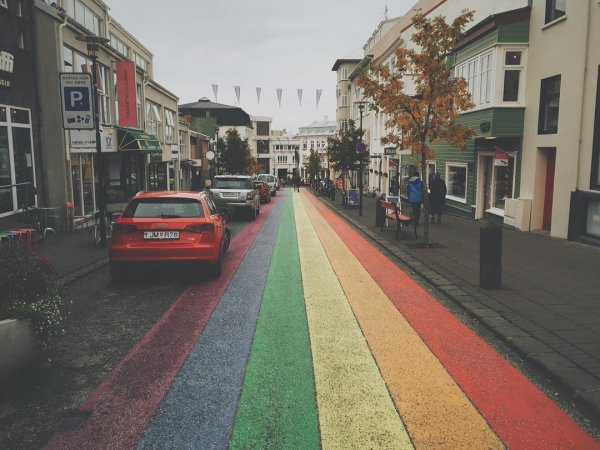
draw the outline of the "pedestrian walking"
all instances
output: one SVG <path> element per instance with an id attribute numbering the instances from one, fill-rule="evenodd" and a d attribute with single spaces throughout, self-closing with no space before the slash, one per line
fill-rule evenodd
<path id="1" fill-rule="evenodd" d="M 420 222 L 421 207 L 423 202 L 423 183 L 418 172 L 414 172 L 408 183 L 408 200 L 411 205 L 412 209 L 412 219 L 414 223 L 415 229 L 415 237 L 417 234 L 416 230 Z"/>
<path id="2" fill-rule="evenodd" d="M 298 192 L 300 191 L 300 177 L 297 175 L 296 175 L 293 180 L 294 186 L 294 190 Z"/>
<path id="3" fill-rule="evenodd" d="M 439 173 L 436 173 L 432 183 L 430 187 L 430 223 L 441 223 L 441 218 L 445 204 L 445 200 L 447 192 L 447 188 L 444 181 L 441 177 Z"/>
<path id="4" fill-rule="evenodd" d="M 400 187 L 399 180 L 399 176 L 395 175 L 392 179 L 390 187 L 390 194 L 393 196 L 398 196 Z"/>

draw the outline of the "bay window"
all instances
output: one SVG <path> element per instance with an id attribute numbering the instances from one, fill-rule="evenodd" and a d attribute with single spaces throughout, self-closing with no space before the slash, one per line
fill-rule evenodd
<path id="1" fill-rule="evenodd" d="M 458 64 L 454 69 L 455 76 L 464 78 L 467 83 L 467 87 L 468 91 L 471 95 L 472 102 L 475 104 L 475 108 L 484 107 L 492 104 L 493 96 L 494 58 L 494 51 L 490 50 L 483 53 Z"/>

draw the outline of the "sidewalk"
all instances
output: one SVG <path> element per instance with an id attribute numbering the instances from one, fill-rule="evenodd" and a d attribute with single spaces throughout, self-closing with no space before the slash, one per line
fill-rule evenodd
<path id="1" fill-rule="evenodd" d="M 55 271 L 57 278 L 62 282 L 67 284 L 83 275 L 108 263 L 107 250 L 95 245 L 93 238 L 90 235 L 89 229 L 83 229 L 71 232 L 64 232 L 53 235 L 48 235 L 44 241 L 38 243 L 36 250 L 37 255 L 48 257 Z"/>
<path id="2" fill-rule="evenodd" d="M 430 241 L 441 244 L 440 248 L 416 249 L 409 246 L 416 243 L 413 227 L 401 230 L 399 241 L 394 240 L 395 224 L 382 231 L 375 224 L 376 198 L 363 198 L 363 216 L 359 217 L 357 208 L 341 208 L 339 195 L 335 202 L 321 198 L 326 204 L 372 239 L 387 249 L 403 263 L 475 316 L 505 342 L 565 389 L 572 399 L 589 409 L 596 421 L 600 420 L 600 249 L 551 237 L 541 233 L 503 230 L 503 286 L 501 290 L 486 290 L 479 288 L 479 230 L 482 223 L 446 215 L 442 223 L 430 225 Z M 422 224 L 418 234 L 422 240 Z"/>

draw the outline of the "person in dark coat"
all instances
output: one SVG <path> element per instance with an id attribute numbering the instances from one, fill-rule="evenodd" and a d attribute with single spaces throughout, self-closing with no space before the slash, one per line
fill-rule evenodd
<path id="1" fill-rule="evenodd" d="M 301 182 L 300 181 L 300 177 L 297 175 L 296 175 L 293 180 L 294 188 L 295 191 L 300 192 L 300 186 Z"/>
<path id="2" fill-rule="evenodd" d="M 444 181 L 441 177 L 439 173 L 436 173 L 432 183 L 430 187 L 430 219 L 431 223 L 441 223 L 441 218 L 445 204 L 445 200 L 447 192 L 447 188 Z M 435 219 L 437 215 L 437 221 Z"/>

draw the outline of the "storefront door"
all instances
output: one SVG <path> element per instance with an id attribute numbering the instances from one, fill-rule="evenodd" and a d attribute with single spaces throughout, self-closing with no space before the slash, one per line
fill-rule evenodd
<path id="1" fill-rule="evenodd" d="M 555 160 L 556 158 L 554 149 L 546 151 L 546 166 L 545 189 L 544 201 L 543 222 L 543 229 L 549 231 L 551 227 L 552 217 L 552 209 L 555 173 Z"/>

